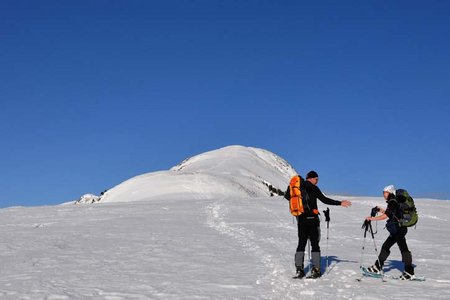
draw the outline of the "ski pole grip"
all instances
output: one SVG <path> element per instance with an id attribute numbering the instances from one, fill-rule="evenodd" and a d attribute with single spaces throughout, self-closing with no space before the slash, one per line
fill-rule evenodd
<path id="1" fill-rule="evenodd" d="M 325 216 L 326 222 L 330 222 L 330 211 L 328 207 L 327 208 L 327 209 L 323 211 Z"/>

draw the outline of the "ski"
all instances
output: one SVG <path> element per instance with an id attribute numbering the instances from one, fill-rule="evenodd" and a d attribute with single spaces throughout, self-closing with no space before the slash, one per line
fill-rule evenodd
<path id="1" fill-rule="evenodd" d="M 415 276 L 414 274 L 414 277 L 410 279 L 401 279 L 400 276 L 384 275 L 388 278 L 395 280 L 412 281 L 416 281 L 421 282 L 425 281 L 425 277 L 423 276 Z"/>
<path id="2" fill-rule="evenodd" d="M 394 280 L 403 280 L 399 277 L 401 276 L 396 276 L 388 274 L 379 274 L 368 271 L 366 267 L 361 267 L 361 271 L 363 276 L 368 277 L 381 279 L 382 278 L 386 278 Z M 425 281 L 425 277 L 421 276 L 415 276 L 411 279 L 407 280 L 404 281 Z"/>
<path id="3" fill-rule="evenodd" d="M 312 280 L 320 279 L 322 277 L 316 277 L 308 276 L 306 277 L 305 278 L 305 279 Z"/>
<path id="4" fill-rule="evenodd" d="M 291 278 L 294 279 L 304 279 L 313 280 L 321 278 L 326 274 L 323 274 L 319 277 L 314 277 L 310 274 L 308 275 L 302 275 L 304 276 L 295 275 Z"/>
<path id="5" fill-rule="evenodd" d="M 366 277 L 377 278 L 379 279 L 386 276 L 385 274 L 381 274 L 375 273 L 368 271 L 367 267 L 362 266 L 360 267 L 362 275 Z"/>
<path id="6" fill-rule="evenodd" d="M 298 276 L 300 275 L 295 275 L 291 278 L 294 279 L 306 279 L 311 280 L 318 279 L 324 276 L 326 274 L 323 274 L 319 277 L 313 277 L 309 272 L 308 275 Z"/>

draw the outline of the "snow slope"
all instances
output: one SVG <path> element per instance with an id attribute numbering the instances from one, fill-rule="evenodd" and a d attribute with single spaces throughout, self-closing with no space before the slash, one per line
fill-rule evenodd
<path id="1" fill-rule="evenodd" d="M 161 184 L 166 184 L 162 174 L 151 174 L 131 179 L 108 192 L 110 198 L 90 205 L 66 205 L 42 207 L 14 207 L 0 210 L 0 299 L 406 299 L 450 299 L 450 247 L 448 223 L 450 214 L 450 202 L 417 198 L 416 203 L 421 218 L 416 229 L 410 229 L 407 237 L 417 273 L 428 278 L 425 282 L 382 281 L 368 278 L 358 283 L 360 262 L 371 265 L 376 257 L 372 241 L 368 239 L 362 256 L 363 233 L 361 226 L 364 218 L 374 205 L 384 205 L 381 197 L 351 197 L 352 208 L 331 207 L 331 222 L 327 247 L 325 223 L 321 224 L 323 237 L 321 243 L 324 266 L 327 253 L 331 264 L 329 273 L 318 280 L 293 280 L 293 256 L 297 245 L 297 230 L 284 198 L 254 195 L 246 190 L 266 192 L 257 181 L 261 179 L 275 182 L 284 173 L 272 165 L 280 161 L 268 151 L 261 161 L 270 161 L 268 170 L 255 171 L 250 163 L 248 170 L 240 170 L 242 163 L 229 172 L 232 179 L 223 188 L 246 187 L 233 190 L 229 196 L 204 188 L 201 178 L 228 178 L 216 160 L 205 160 L 218 152 L 187 160 L 167 173 L 201 175 L 198 181 L 190 182 L 191 196 L 157 194 L 152 196 L 154 188 L 130 196 L 125 193 L 147 188 L 146 177 L 159 176 Z M 384 270 L 390 274 L 399 274 L 402 267 L 400 254 L 395 245 Z M 379 249 L 387 234 L 383 223 L 378 223 L 375 241 Z M 253 150 L 239 147 L 233 150 L 243 151 L 257 166 L 262 155 L 252 155 Z M 185 176 L 170 175 L 166 177 L 178 184 L 178 177 L 188 182 Z M 224 165 L 236 163 L 228 151 L 224 151 L 231 159 L 222 161 Z M 319 203 L 320 210 L 326 209 L 325 205 Z"/>
<path id="2" fill-rule="evenodd" d="M 73 205 L 27 208 L 9 208 L 0 210 L 0 299 L 319 299 L 400 299 L 409 298 L 450 299 L 450 248 L 448 223 L 450 201 L 418 200 L 417 204 L 421 217 L 418 227 L 407 234 L 417 273 L 428 277 L 426 282 L 381 281 L 369 278 L 358 282 L 363 232 L 360 228 L 363 218 L 375 204 L 382 204 L 381 198 L 352 198 L 352 208 L 331 207 L 331 223 L 328 253 L 332 267 L 330 273 L 317 281 L 293 280 L 293 255 L 297 244 L 296 230 L 288 211 L 287 202 L 280 197 L 193 199 L 189 201 L 166 199 L 128 203 L 103 203 L 79 206 Z M 399 250 L 395 246 L 385 269 L 389 274 L 398 274 L 401 267 Z M 367 240 L 363 261 L 368 264 L 375 260 L 375 252 L 371 240 Z M 388 234 L 379 223 L 376 241 L 379 247 Z M 320 244 L 326 256 L 326 238 Z M 326 236 L 325 224 L 322 224 L 322 234 Z"/>

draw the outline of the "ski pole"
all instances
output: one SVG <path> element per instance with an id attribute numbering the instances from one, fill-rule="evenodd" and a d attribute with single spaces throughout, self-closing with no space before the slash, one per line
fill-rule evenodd
<path id="1" fill-rule="evenodd" d="M 381 270 L 380 270 L 382 277 L 381 275 L 381 279 L 384 283 L 384 273 L 379 260 L 379 256 L 377 247 L 376 243 L 372 226 L 370 220 L 369 223 L 369 227 L 373 242 L 377 258 L 377 261 L 380 266 Z"/>
<path id="2" fill-rule="evenodd" d="M 327 224 L 327 232 L 326 249 L 326 265 L 325 274 L 328 270 L 329 264 L 328 253 L 329 235 L 329 229 L 330 215 L 330 211 L 328 207 L 326 208 L 328 209 L 323 211 L 324 213 Z"/>
<path id="3" fill-rule="evenodd" d="M 369 224 L 370 224 L 370 221 L 366 220 L 365 220 L 362 226 L 362 229 L 364 229 L 364 235 L 362 247 L 361 251 L 360 264 L 360 269 L 364 268 L 363 267 L 363 259 L 365 247 L 367 233 Z M 363 276 L 361 273 L 361 277 L 358 279 L 356 280 L 361 281 Z"/>
<path id="4" fill-rule="evenodd" d="M 370 221 L 365 220 L 365 221 L 362 226 L 362 229 L 364 229 L 364 234 L 363 243 L 361 251 L 360 266 L 361 269 L 363 265 L 363 257 L 365 249 L 366 235 L 367 237 L 368 226 L 370 223 Z"/>
<path id="5" fill-rule="evenodd" d="M 310 245 L 310 241 L 308 238 L 308 269 L 311 270 L 311 252 Z"/>

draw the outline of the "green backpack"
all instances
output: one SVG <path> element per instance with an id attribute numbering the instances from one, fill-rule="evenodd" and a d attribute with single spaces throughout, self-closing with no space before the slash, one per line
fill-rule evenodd
<path id="1" fill-rule="evenodd" d="M 398 189 L 396 192 L 396 201 L 398 202 L 401 212 L 402 218 L 398 220 L 400 227 L 410 227 L 415 225 L 418 221 L 418 214 L 413 199 L 406 190 L 402 189 Z"/>

